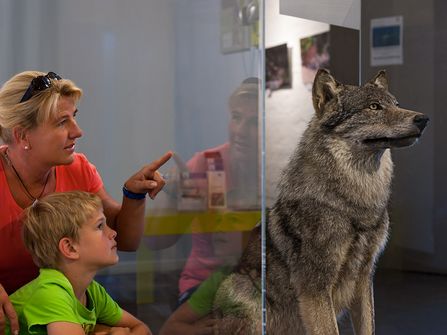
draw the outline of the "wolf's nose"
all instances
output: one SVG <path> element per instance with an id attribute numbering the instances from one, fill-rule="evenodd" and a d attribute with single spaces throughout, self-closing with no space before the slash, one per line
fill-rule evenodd
<path id="1" fill-rule="evenodd" d="M 413 120 L 414 123 L 419 129 L 421 131 L 425 128 L 429 120 L 430 119 L 426 116 L 422 114 L 420 115 L 416 115 Z"/>

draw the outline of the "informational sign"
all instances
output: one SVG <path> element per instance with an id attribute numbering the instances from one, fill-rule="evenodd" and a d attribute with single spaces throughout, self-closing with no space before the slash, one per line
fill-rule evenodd
<path id="1" fill-rule="evenodd" d="M 205 156 L 207 164 L 208 195 L 208 208 L 218 208 L 222 209 L 227 207 L 226 192 L 226 174 L 224 170 L 223 158 L 219 152 L 206 152 Z"/>
<path id="2" fill-rule="evenodd" d="M 392 17 L 376 18 L 371 20 L 370 40 L 371 46 L 371 66 L 394 65 L 403 64 L 403 16 L 394 16 Z"/>

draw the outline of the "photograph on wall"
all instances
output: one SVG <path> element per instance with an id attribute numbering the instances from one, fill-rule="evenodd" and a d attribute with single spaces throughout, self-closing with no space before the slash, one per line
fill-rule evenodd
<path id="1" fill-rule="evenodd" d="M 330 43 L 329 32 L 325 32 L 300 39 L 302 72 L 302 77 L 303 83 L 308 89 L 312 88 L 313 81 L 319 68 L 325 68 L 329 69 L 330 65 L 330 51 L 329 53 Z"/>
<path id="2" fill-rule="evenodd" d="M 284 44 L 273 47 L 267 48 L 265 52 L 266 64 L 266 88 L 272 91 L 279 89 L 287 88 L 291 88 L 291 74 L 290 70 L 287 44 Z"/>

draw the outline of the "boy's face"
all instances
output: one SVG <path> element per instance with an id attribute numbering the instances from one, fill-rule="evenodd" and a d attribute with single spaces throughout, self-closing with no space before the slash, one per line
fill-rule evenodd
<path id="1" fill-rule="evenodd" d="M 79 240 L 77 243 L 80 256 L 79 260 L 87 266 L 87 269 L 96 270 L 117 263 L 119 258 L 117 254 L 117 244 L 115 240 L 116 234 L 114 230 L 107 226 L 102 207 L 85 223 L 84 223 L 79 231 Z"/>

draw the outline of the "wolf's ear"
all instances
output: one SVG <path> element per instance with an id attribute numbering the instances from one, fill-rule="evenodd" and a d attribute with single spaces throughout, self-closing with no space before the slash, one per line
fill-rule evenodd
<path id="1" fill-rule="evenodd" d="M 339 92 L 341 88 L 341 83 L 337 82 L 327 69 L 319 69 L 315 77 L 313 85 L 312 92 L 313 102 L 314 108 L 318 116 L 320 116 L 323 110 L 326 103 L 336 97 Z"/>
<path id="2" fill-rule="evenodd" d="M 369 84 L 371 84 L 380 88 L 382 88 L 386 90 L 388 90 L 388 81 L 386 75 L 386 71 L 384 70 L 380 70 L 376 76 L 371 80 L 370 79 Z"/>

